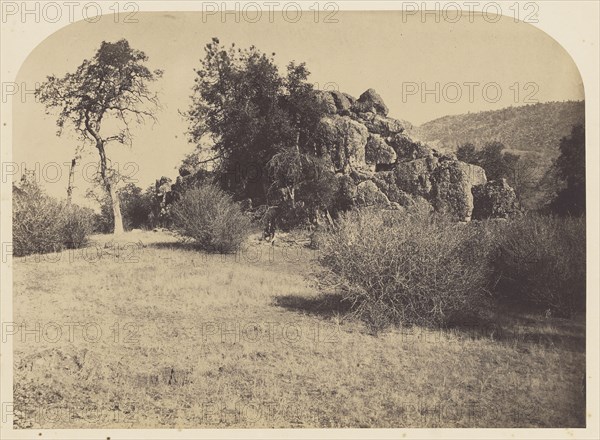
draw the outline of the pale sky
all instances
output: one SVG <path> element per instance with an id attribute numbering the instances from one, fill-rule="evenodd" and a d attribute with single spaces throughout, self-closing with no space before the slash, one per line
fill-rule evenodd
<path id="1" fill-rule="evenodd" d="M 285 22 L 278 13 L 273 24 L 266 17 L 258 23 L 222 21 L 216 15 L 203 22 L 201 13 L 137 13 L 138 23 L 114 23 L 108 19 L 96 23 L 78 22 L 65 27 L 42 42 L 29 56 L 19 72 L 17 82 L 31 89 L 51 74 L 60 75 L 74 71 L 83 60 L 92 57 L 103 40 L 110 41 L 126 38 L 134 48 L 144 50 L 149 57 L 149 67 L 164 69 L 164 75 L 155 86 L 163 106 L 156 125 L 147 125 L 135 129 L 132 149 L 115 143 L 109 146 L 108 154 L 123 172 L 135 173 L 138 186 L 145 188 L 163 175 L 173 178 L 184 155 L 194 150 L 185 135 L 187 125 L 178 112 L 187 110 L 195 74 L 193 70 L 204 55 L 204 47 L 214 35 L 227 45 L 234 42 L 239 48 L 254 45 L 266 53 L 276 52 L 275 60 L 283 71 L 289 61 L 305 62 L 312 73 L 310 80 L 322 89 L 327 84 L 357 97 L 368 88 L 374 88 L 382 97 L 390 109 L 389 115 L 418 125 L 441 116 L 497 109 L 513 105 L 523 105 L 534 100 L 541 102 L 584 99 L 583 88 L 578 70 L 569 55 L 553 38 L 529 24 L 516 23 L 510 18 L 502 18 L 498 23 L 490 23 L 477 16 L 472 24 L 467 18 L 454 23 L 429 21 L 424 24 L 418 16 L 403 18 L 400 12 L 337 12 L 338 23 L 315 23 L 312 15 L 306 13 L 298 23 Z M 45 186 L 51 195 L 65 197 L 68 169 L 63 165 L 60 181 L 54 183 L 54 167 L 46 164 L 70 162 L 77 142 L 68 130 L 59 139 L 56 135 L 55 116 L 46 116 L 43 105 L 30 96 L 24 101 L 14 100 L 14 130 L 13 161 L 32 169 L 36 164 L 47 171 Z M 80 168 L 76 174 L 75 199 L 81 201 L 88 186 Z M 97 161 L 97 152 L 91 149 L 82 162 L 89 163 Z M 137 166 L 123 169 L 127 162 L 135 162 Z M 422 96 L 420 91 L 425 88 L 434 92 Z M 497 90 L 503 95 L 495 103 Z"/>

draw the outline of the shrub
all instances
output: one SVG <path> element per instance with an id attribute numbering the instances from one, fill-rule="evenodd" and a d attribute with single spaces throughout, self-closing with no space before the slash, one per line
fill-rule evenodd
<path id="1" fill-rule="evenodd" d="M 45 194 L 40 187 L 33 183 L 26 183 L 20 188 L 13 189 L 13 255 L 18 256 L 23 256 L 35 253 L 44 253 L 60 251 L 64 248 L 62 236 L 63 232 L 62 213 L 63 207 L 59 202 Z"/>
<path id="2" fill-rule="evenodd" d="M 74 205 L 68 206 L 45 194 L 36 183 L 25 183 L 19 187 L 13 187 L 13 255 L 22 256 L 38 253 L 58 252 L 66 248 L 78 248 L 87 244 L 87 239 L 92 229 L 92 211 Z"/>
<path id="3" fill-rule="evenodd" d="M 71 205 L 69 206 L 65 206 L 63 213 L 63 218 L 62 237 L 64 245 L 69 249 L 75 249 L 83 247 L 89 243 L 89 235 L 93 232 L 94 220 L 94 213 L 91 209 L 79 207 L 78 205 Z"/>
<path id="4" fill-rule="evenodd" d="M 498 290 L 499 298 L 542 307 L 558 316 L 569 317 L 585 310 L 586 262 L 585 218 L 558 218 L 534 215 L 529 215 L 520 219 L 512 220 L 500 242 L 497 256 L 494 260 L 494 269 L 499 279 Z"/>
<path id="5" fill-rule="evenodd" d="M 180 199 L 174 204 L 171 211 L 175 229 L 185 237 L 193 239 L 200 248 L 212 252 L 229 253 L 237 250 L 250 232 L 250 222 L 230 196 L 212 184 L 204 184 L 196 188 L 190 189 L 182 194 Z"/>
<path id="6" fill-rule="evenodd" d="M 361 210 L 341 214 L 336 230 L 325 236 L 320 260 L 337 282 L 341 281 L 345 286 L 345 298 L 353 303 L 360 316 L 375 330 L 394 324 L 412 324 L 441 325 L 466 315 L 478 314 L 486 301 L 489 278 L 489 240 L 480 228 L 474 225 L 452 223 L 418 209 L 410 212 Z"/>

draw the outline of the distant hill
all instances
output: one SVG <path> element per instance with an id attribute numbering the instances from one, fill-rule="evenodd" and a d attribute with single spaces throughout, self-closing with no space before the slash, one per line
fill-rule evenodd
<path id="1" fill-rule="evenodd" d="M 507 149 L 515 152 L 534 151 L 549 157 L 554 157 L 558 155 L 558 146 L 561 138 L 570 134 L 572 126 L 579 123 L 583 124 L 585 120 L 584 101 L 567 101 L 542 103 L 516 107 L 510 107 L 494 111 L 489 111 L 442 117 L 413 128 L 409 133 L 415 138 L 445 151 L 454 151 L 458 145 L 470 142 L 480 149 L 488 141 L 501 141 Z"/>

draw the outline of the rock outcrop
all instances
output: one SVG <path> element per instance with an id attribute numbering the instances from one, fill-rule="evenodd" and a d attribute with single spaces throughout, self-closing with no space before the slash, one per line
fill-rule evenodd
<path id="1" fill-rule="evenodd" d="M 409 208 L 428 212 L 433 210 L 447 214 L 457 220 L 467 221 L 472 219 L 505 218 L 520 212 L 514 191 L 505 181 L 487 182 L 485 172 L 481 167 L 459 161 L 455 155 L 441 152 L 430 146 L 414 140 L 406 133 L 412 128 L 411 123 L 389 116 L 389 110 L 382 98 L 374 89 L 368 89 L 358 99 L 346 93 L 335 91 L 317 91 L 317 98 L 324 106 L 326 115 L 319 122 L 314 145 L 316 154 L 329 159 L 336 178 L 336 205 L 343 210 L 356 206 L 374 206 L 388 209 L 401 210 Z M 163 211 L 169 202 L 168 193 L 172 200 L 189 185 L 196 181 L 202 181 L 210 172 L 200 169 L 192 169 L 185 165 L 180 168 L 180 176 L 168 192 L 163 181 L 157 182 L 156 193 Z M 289 194 L 283 188 L 278 191 L 273 191 L 271 203 L 277 205 L 289 199 Z M 252 210 L 252 200 L 243 202 L 244 209 Z"/>
<path id="2" fill-rule="evenodd" d="M 390 207 L 390 201 L 386 195 L 382 192 L 372 180 L 367 180 L 362 182 L 357 185 L 357 191 L 356 202 L 358 206 L 366 207 L 369 206 Z"/>
<path id="3" fill-rule="evenodd" d="M 333 115 L 325 118 L 321 121 L 319 129 L 321 148 L 325 148 L 329 153 L 334 166 L 338 170 L 346 172 L 353 168 L 359 168 L 366 164 L 365 159 L 365 149 L 367 142 L 369 133 L 366 127 L 348 116 Z"/>
<path id="4" fill-rule="evenodd" d="M 473 187 L 473 194 L 475 203 L 475 207 L 473 211 L 473 219 L 502 218 L 507 218 L 520 214 L 520 209 L 519 204 L 514 190 L 507 183 L 505 179 L 501 179 L 496 181 L 490 181 L 483 185 Z"/>
<path id="5" fill-rule="evenodd" d="M 328 115 L 321 120 L 319 132 L 319 143 L 323 153 L 329 154 L 336 173 L 344 177 L 345 192 L 352 195 L 355 204 L 363 206 L 375 205 L 395 209 L 413 204 L 416 199 L 429 203 L 436 211 L 446 213 L 461 221 L 467 221 L 473 218 L 504 217 L 518 210 L 513 190 L 504 182 L 488 184 L 484 170 L 480 167 L 462 162 L 451 154 L 444 154 L 429 146 L 413 140 L 405 132 L 412 126 L 404 121 L 388 116 L 389 110 L 380 95 L 374 89 L 368 89 L 357 99 L 345 93 L 323 91 L 319 92 L 320 99 L 326 106 Z"/>

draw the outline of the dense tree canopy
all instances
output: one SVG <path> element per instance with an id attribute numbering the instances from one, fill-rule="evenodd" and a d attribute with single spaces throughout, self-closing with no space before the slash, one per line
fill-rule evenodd
<path id="1" fill-rule="evenodd" d="M 237 198 L 250 197 L 260 202 L 266 202 L 277 192 L 283 190 L 294 200 L 295 187 L 304 180 L 304 174 L 313 173 L 317 154 L 314 144 L 314 137 L 319 120 L 324 113 L 324 109 L 307 80 L 309 73 L 304 64 L 289 63 L 286 75 L 281 75 L 274 61 L 274 55 L 266 55 L 253 46 L 247 49 L 238 49 L 233 45 L 227 48 L 220 44 L 219 39 L 214 38 L 205 48 L 205 56 L 197 73 L 192 98 L 192 104 L 187 114 L 190 124 L 190 140 L 198 145 L 208 137 L 212 140 L 212 156 L 208 160 L 214 162 L 214 170 L 226 189 L 234 193 Z"/>

